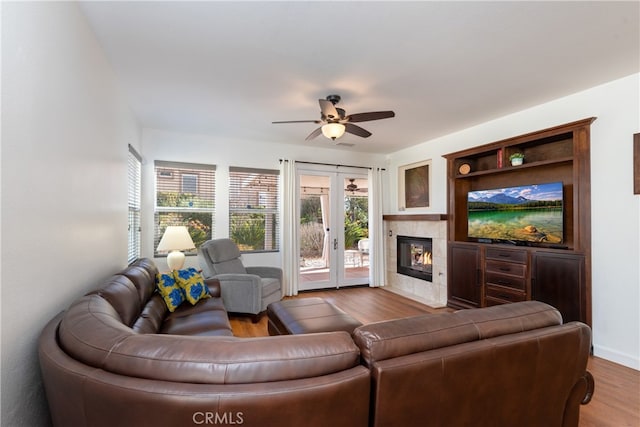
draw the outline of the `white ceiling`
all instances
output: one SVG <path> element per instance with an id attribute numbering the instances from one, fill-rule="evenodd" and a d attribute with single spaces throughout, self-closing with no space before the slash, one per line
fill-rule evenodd
<path id="1" fill-rule="evenodd" d="M 309 143 L 303 139 L 318 126 L 312 123 L 275 125 L 271 121 L 316 119 L 320 116 L 318 99 L 334 93 L 342 96 L 341 106 L 348 114 L 393 109 L 397 117 L 358 124 L 374 133 L 367 139 L 348 134 L 340 141 L 356 145 L 345 149 L 377 153 L 388 153 L 640 71 L 640 2 L 265 2 L 176 2 L 83 2 L 81 6 L 129 97 L 132 108 L 142 126 L 180 132 L 215 135 L 222 138 L 313 145 L 331 143 L 321 136 Z"/>

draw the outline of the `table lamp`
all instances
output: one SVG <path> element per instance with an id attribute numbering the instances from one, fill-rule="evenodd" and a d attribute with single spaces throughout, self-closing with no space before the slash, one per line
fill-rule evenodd
<path id="1" fill-rule="evenodd" d="M 188 232 L 187 227 L 183 226 L 167 226 L 157 248 L 157 252 L 170 252 L 167 257 L 167 263 L 170 270 L 179 270 L 183 267 L 185 259 L 185 255 L 180 251 L 183 250 L 195 249 L 195 246 Z"/>

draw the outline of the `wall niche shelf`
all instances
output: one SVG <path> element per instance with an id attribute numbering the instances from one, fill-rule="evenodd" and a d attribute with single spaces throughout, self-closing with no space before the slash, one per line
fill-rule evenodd
<path id="1" fill-rule="evenodd" d="M 448 306 L 458 309 L 478 307 L 534 299 L 549 303 L 561 311 L 564 321 L 578 320 L 591 325 L 591 271 L 590 126 L 596 117 L 581 120 L 502 140 L 445 155 L 447 161 L 448 243 Z M 468 237 L 467 199 L 469 191 L 553 182 L 562 181 L 564 195 L 563 218 L 564 229 L 562 245 L 536 244 L 522 246 L 477 241 Z M 508 158 L 514 153 L 524 153 L 524 164 L 512 167 Z"/>

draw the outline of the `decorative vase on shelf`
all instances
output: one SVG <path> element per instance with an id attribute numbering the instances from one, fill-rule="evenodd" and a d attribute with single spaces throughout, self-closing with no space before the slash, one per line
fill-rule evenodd
<path id="1" fill-rule="evenodd" d="M 524 154 L 520 153 L 513 153 L 509 158 L 510 161 L 512 166 L 518 166 L 523 164 L 524 158 Z"/>

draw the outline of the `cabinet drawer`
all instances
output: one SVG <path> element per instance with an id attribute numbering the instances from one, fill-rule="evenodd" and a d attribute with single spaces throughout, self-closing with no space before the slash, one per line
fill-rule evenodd
<path id="1" fill-rule="evenodd" d="M 489 259 L 520 263 L 525 265 L 527 261 L 527 252 L 525 251 L 508 250 L 496 248 L 488 248 L 486 251 L 486 258 Z"/>
<path id="2" fill-rule="evenodd" d="M 485 273 L 485 281 L 487 285 L 498 285 L 503 287 L 512 288 L 522 291 L 526 291 L 526 281 L 525 277 L 520 277 L 500 274 L 492 273 Z"/>
<path id="3" fill-rule="evenodd" d="M 499 286 L 494 286 L 488 285 L 486 288 L 486 298 L 497 299 L 506 302 L 515 302 L 526 301 L 526 293 L 512 289 Z"/>
<path id="4" fill-rule="evenodd" d="M 519 264 L 511 262 L 507 262 L 487 260 L 486 262 L 485 269 L 486 273 L 491 273 L 504 274 L 511 275 L 524 278 L 526 275 L 526 264 Z"/>

